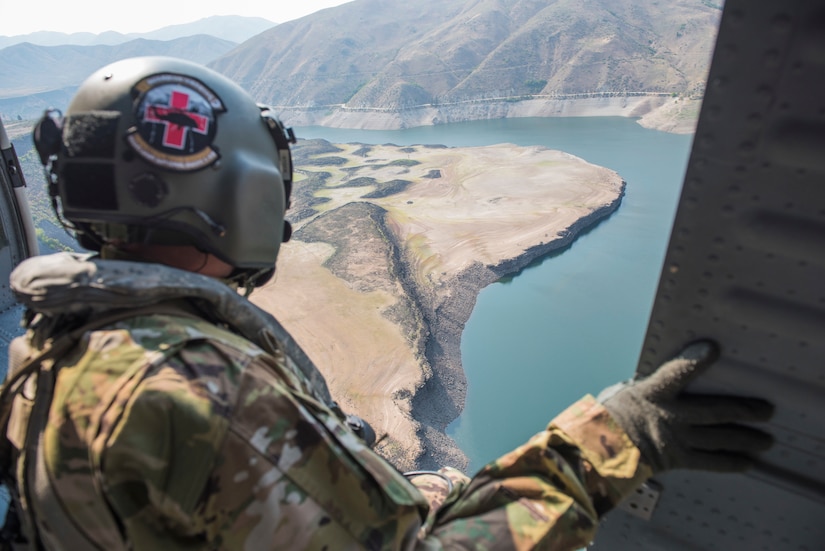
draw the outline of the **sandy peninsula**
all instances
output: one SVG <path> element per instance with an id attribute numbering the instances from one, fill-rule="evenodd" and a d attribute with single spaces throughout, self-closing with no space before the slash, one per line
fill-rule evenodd
<path id="1" fill-rule="evenodd" d="M 533 260 L 570 243 L 579 232 L 607 216 L 619 206 L 626 185 L 619 174 L 560 151 L 509 144 L 467 148 L 349 144 L 330 144 L 322 140 L 299 141 L 295 148 L 296 180 L 292 207 L 287 214 L 295 229 L 293 240 L 283 246 L 274 280 L 252 295 L 252 301 L 277 316 L 327 377 L 334 398 L 343 408 L 367 419 L 380 435 L 377 450 L 403 470 L 441 465 L 466 466 L 466 458 L 443 431 L 462 410 L 467 389 L 460 358 L 460 336 L 481 288 L 528 265 Z"/>

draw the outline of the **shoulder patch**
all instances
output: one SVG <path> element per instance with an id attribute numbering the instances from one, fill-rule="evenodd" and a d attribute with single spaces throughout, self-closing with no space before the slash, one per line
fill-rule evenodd
<path id="1" fill-rule="evenodd" d="M 133 90 L 136 126 L 130 130 L 127 139 L 134 150 L 147 161 L 167 170 L 180 171 L 194 171 L 210 166 L 219 159 L 219 152 L 212 146 L 217 128 L 217 114 L 227 111 L 224 104 L 214 92 L 201 82 L 193 78 L 178 74 L 162 73 L 147 77 L 136 84 Z"/>

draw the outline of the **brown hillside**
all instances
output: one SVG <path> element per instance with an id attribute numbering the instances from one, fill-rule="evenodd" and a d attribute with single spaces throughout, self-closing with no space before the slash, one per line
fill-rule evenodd
<path id="1" fill-rule="evenodd" d="M 667 2 L 620 0 L 416 0 L 359 0 L 272 28 L 210 64 L 246 87 L 258 100 L 276 105 L 309 107 L 347 104 L 349 108 L 393 109 L 497 97 L 520 99 L 526 96 L 593 94 L 660 93 L 698 96 L 702 92 L 721 10 L 702 0 L 674 0 Z"/>

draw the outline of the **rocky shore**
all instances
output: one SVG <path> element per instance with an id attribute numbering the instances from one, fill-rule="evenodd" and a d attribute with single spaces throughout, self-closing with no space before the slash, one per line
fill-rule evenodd
<path id="1" fill-rule="evenodd" d="M 529 117 L 625 117 L 637 119 L 638 123 L 644 127 L 662 131 L 683 134 L 694 133 L 701 105 L 701 98 L 688 98 L 661 94 L 615 95 L 595 96 L 583 95 L 588 97 L 539 97 L 514 101 L 510 98 L 477 100 L 438 105 L 420 106 L 403 109 L 355 108 L 343 106 L 327 106 L 315 108 L 291 107 L 282 107 L 282 117 L 295 126 L 321 126 L 345 128 L 385 130 L 444 124 L 474 120 Z"/>
<path id="2" fill-rule="evenodd" d="M 446 427 L 459 416 L 464 407 L 467 385 L 461 361 L 460 341 L 463 330 L 472 313 L 479 293 L 487 286 L 505 277 L 514 275 L 537 260 L 571 245 L 580 234 L 593 228 L 619 208 L 623 197 L 626 183 L 622 180 L 622 192 L 611 202 L 579 219 L 556 239 L 530 247 L 520 255 L 491 266 L 476 263 L 446 282 L 447 292 L 443 295 L 448 297 L 440 302 L 432 296 L 427 309 L 427 322 L 430 328 L 430 337 L 426 349 L 426 356 L 433 369 L 432 375 L 416 392 L 413 398 L 412 416 L 421 423 L 420 435 L 426 451 L 418 460 L 419 469 L 437 469 L 448 464 L 465 470 L 469 459 L 445 433 Z"/>
<path id="3" fill-rule="evenodd" d="M 616 173 L 568 154 L 541 147 L 522 147 L 509 144 L 464 148 L 424 145 L 401 147 L 392 145 L 331 144 L 322 140 L 299 141 L 295 149 L 297 179 L 289 218 L 295 229 L 293 240 L 283 246 L 274 280 L 251 296 L 253 301 L 276 316 L 293 335 L 324 374 L 335 399 L 347 410 L 370 421 L 380 438 L 377 450 L 402 470 L 450 465 L 465 469 L 468 460 L 444 431 L 464 408 L 467 387 L 460 356 L 461 335 L 482 288 L 573 242 L 576 237 L 611 214 L 621 203 L 626 182 Z"/>

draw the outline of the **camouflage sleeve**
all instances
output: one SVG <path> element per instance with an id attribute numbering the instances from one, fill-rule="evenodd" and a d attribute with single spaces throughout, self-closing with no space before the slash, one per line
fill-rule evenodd
<path id="1" fill-rule="evenodd" d="M 536 435 L 522 446 L 485 466 L 471 481 L 454 480 L 454 489 L 449 496 L 438 498 L 443 504 L 431 516 L 430 529 L 420 543 L 420 549 L 477 549 L 481 550 L 580 549 L 592 542 L 600 517 L 651 476 L 651 470 L 641 459 L 640 452 L 602 406 L 590 395 L 571 406 L 550 423 L 546 430 Z"/>
<path id="2" fill-rule="evenodd" d="M 120 393 L 127 402 L 122 415 L 111 429 L 102 461 L 107 499 L 121 520 L 132 549 L 138 551 L 160 549 L 413 549 L 426 505 L 420 494 L 394 469 L 372 452 L 328 410 L 293 386 L 283 383 L 289 378 L 271 356 L 243 348 L 242 341 L 231 344 L 201 342 L 188 345 L 133 388 L 126 388 Z"/>
<path id="3" fill-rule="evenodd" d="M 102 419 L 92 448 L 107 498 L 134 549 L 292 549 L 348 546 L 381 549 L 579 549 L 592 540 L 599 518 L 652 474 L 637 450 L 601 405 L 589 396 L 569 408 L 523 446 L 484 467 L 472 480 L 452 469 L 414 479 L 412 485 L 325 411 L 285 382 L 281 367 L 239 341 L 231 345 L 203 342 L 191 342 L 144 377 L 134 377 L 104 400 L 112 405 Z M 438 480 L 451 480 L 452 491 L 440 495 Z M 426 501 L 438 504 L 427 512 Z"/>

